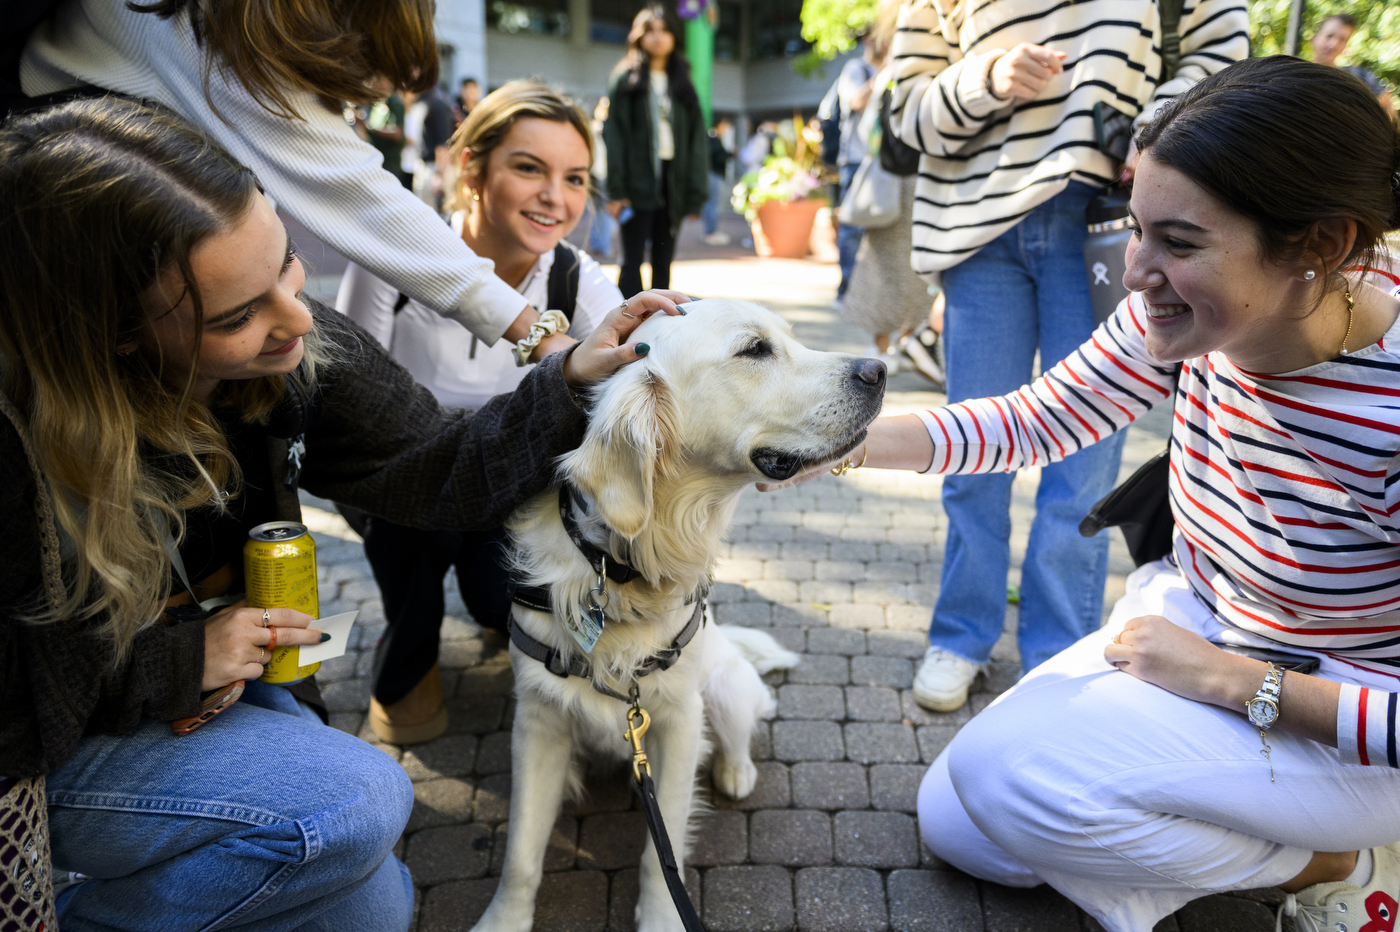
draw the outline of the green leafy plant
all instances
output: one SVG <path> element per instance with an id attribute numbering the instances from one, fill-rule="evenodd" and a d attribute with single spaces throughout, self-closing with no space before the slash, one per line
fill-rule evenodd
<path id="1" fill-rule="evenodd" d="M 772 147 L 760 170 L 746 173 L 733 190 L 731 201 L 734 210 L 752 221 L 759 206 L 770 201 L 786 202 L 815 197 L 825 199 L 822 188 L 827 181 L 820 159 L 821 132 L 815 126 L 804 126 L 796 115 L 792 120 L 780 123 L 772 141 Z"/>
<path id="2" fill-rule="evenodd" d="M 793 67 L 803 78 L 809 78 L 820 72 L 824 63 L 854 48 L 858 37 L 875 19 L 878 0 L 804 0 L 801 11 L 802 37 L 812 44 L 812 48 L 793 59 Z"/>
<path id="3" fill-rule="evenodd" d="M 1308 0 L 1304 14 L 1300 54 L 1306 58 L 1312 56 L 1308 41 L 1325 18 L 1338 13 L 1349 13 L 1358 19 L 1358 27 L 1339 63 L 1364 66 L 1392 88 L 1400 86 L 1400 4 L 1373 0 Z M 1252 53 L 1256 56 L 1284 53 L 1290 7 L 1295 0 L 1249 0 Z"/>

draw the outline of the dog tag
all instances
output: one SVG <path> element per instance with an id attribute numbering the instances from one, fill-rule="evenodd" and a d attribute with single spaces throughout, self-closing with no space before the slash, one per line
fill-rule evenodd
<path id="1" fill-rule="evenodd" d="M 597 605 L 593 605 L 584 608 L 581 613 L 573 614 L 567 619 L 567 626 L 570 633 L 585 651 L 591 653 L 604 628 L 604 613 L 602 607 Z"/>

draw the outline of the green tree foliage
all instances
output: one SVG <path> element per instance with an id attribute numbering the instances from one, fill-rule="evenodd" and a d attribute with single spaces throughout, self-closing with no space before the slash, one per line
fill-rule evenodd
<path id="1" fill-rule="evenodd" d="M 1392 87 L 1400 86 L 1400 2 L 1388 0 L 1307 0 L 1299 52 L 1304 57 L 1311 57 L 1309 40 L 1323 20 L 1336 13 L 1349 13 L 1357 19 L 1359 25 L 1339 63 L 1347 65 L 1362 65 Z M 1252 53 L 1257 56 L 1283 53 L 1287 34 L 1288 16 L 1292 0 L 1249 0 Z"/>
<path id="2" fill-rule="evenodd" d="M 859 35 L 875 18 L 878 0 L 804 0 L 801 11 L 802 35 L 805 40 L 812 43 L 812 48 L 794 60 L 794 68 L 806 78 L 820 70 L 823 63 L 853 48 Z"/>

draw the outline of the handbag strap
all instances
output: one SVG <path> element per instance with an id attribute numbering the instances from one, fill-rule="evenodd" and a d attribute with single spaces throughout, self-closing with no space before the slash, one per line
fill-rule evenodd
<path id="1" fill-rule="evenodd" d="M 44 776 L 11 781 L 7 791 L 0 795 L 0 863 L 4 869 L 0 873 L 0 928 L 22 932 L 39 932 L 57 929 L 51 874 Z"/>

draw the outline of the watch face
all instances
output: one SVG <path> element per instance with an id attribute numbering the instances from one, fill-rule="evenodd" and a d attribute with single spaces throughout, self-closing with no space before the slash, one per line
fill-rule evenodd
<path id="1" fill-rule="evenodd" d="M 1271 725 L 1278 718 L 1278 711 L 1276 705 L 1267 699 L 1255 698 L 1248 705 L 1248 718 L 1255 724 L 1261 726 Z"/>

